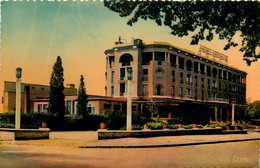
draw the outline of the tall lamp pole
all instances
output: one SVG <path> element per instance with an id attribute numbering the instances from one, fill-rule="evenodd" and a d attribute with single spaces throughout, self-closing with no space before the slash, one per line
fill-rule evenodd
<path id="1" fill-rule="evenodd" d="M 22 70 L 19 66 L 16 70 L 16 76 L 17 80 L 16 85 L 16 108 L 15 123 L 15 129 L 20 129 L 20 123 L 21 117 L 20 119 L 21 107 L 21 82 Z"/>
<path id="2" fill-rule="evenodd" d="M 128 79 L 127 83 L 128 87 L 127 92 L 127 130 L 131 130 L 132 128 L 131 129 L 132 125 L 132 69 L 130 68 L 128 69 L 127 70 L 127 81 Z"/>
<path id="3" fill-rule="evenodd" d="M 232 125 L 236 124 L 235 123 L 235 102 L 232 102 Z"/>

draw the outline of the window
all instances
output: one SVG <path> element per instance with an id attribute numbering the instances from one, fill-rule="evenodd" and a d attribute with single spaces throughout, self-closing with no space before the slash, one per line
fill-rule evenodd
<path id="1" fill-rule="evenodd" d="M 96 113 L 95 112 L 95 108 L 90 105 L 92 104 L 87 104 L 87 111 L 92 114 Z"/>
<path id="2" fill-rule="evenodd" d="M 194 72 L 197 73 L 198 73 L 199 69 L 198 68 L 198 62 L 194 62 Z"/>
<path id="3" fill-rule="evenodd" d="M 114 71 L 112 71 L 111 74 L 111 83 L 114 83 Z"/>
<path id="4" fill-rule="evenodd" d="M 157 84 L 156 89 L 156 95 L 163 95 L 162 90 L 163 86 L 161 84 Z"/>
<path id="5" fill-rule="evenodd" d="M 179 58 L 179 67 L 180 69 L 184 69 L 184 58 L 180 57 Z"/>
<path id="6" fill-rule="evenodd" d="M 217 90 L 217 85 L 215 80 L 213 80 L 212 83 L 212 88 L 213 90 Z"/>
<path id="7" fill-rule="evenodd" d="M 152 52 L 146 52 L 148 53 L 143 53 L 142 56 L 142 65 L 150 65 L 150 61 L 152 60 Z"/>
<path id="8" fill-rule="evenodd" d="M 148 86 L 149 85 L 146 84 L 142 85 L 143 89 L 142 87 L 143 92 L 142 90 L 142 96 L 148 96 Z"/>
<path id="9" fill-rule="evenodd" d="M 209 66 L 207 66 L 207 76 L 211 76 L 211 67 Z"/>
<path id="10" fill-rule="evenodd" d="M 172 77 L 172 82 L 175 82 L 175 72 L 176 71 L 172 70 L 172 74 L 171 79 Z"/>
<path id="11" fill-rule="evenodd" d="M 208 79 L 208 89 L 210 89 L 210 79 Z"/>
<path id="12" fill-rule="evenodd" d="M 216 92 L 213 92 L 213 98 L 216 99 L 217 97 L 217 96 Z"/>
<path id="13" fill-rule="evenodd" d="M 197 91 L 196 89 L 194 95 L 195 93 L 194 98 L 196 101 L 197 99 Z"/>
<path id="14" fill-rule="evenodd" d="M 180 87 L 180 97 L 183 97 L 183 89 L 184 88 Z"/>
<path id="15" fill-rule="evenodd" d="M 223 72 L 222 70 L 218 70 L 218 73 L 219 79 L 222 79 L 223 77 L 222 71 Z"/>
<path id="16" fill-rule="evenodd" d="M 111 86 L 111 97 L 114 97 L 114 86 Z"/>
<path id="17" fill-rule="evenodd" d="M 204 98 L 204 91 L 202 89 L 201 94 L 201 99 L 203 102 Z"/>
<path id="18" fill-rule="evenodd" d="M 195 81 L 195 87 L 199 86 L 198 85 L 198 77 L 196 76 L 194 77 Z"/>
<path id="19" fill-rule="evenodd" d="M 67 101 L 67 114 L 70 115 L 71 115 L 71 101 Z"/>
<path id="20" fill-rule="evenodd" d="M 105 81 L 107 81 L 107 72 L 105 72 Z"/>
<path id="21" fill-rule="evenodd" d="M 201 64 L 200 65 L 200 70 L 201 74 L 205 74 L 205 66 L 207 65 Z"/>
<path id="22" fill-rule="evenodd" d="M 124 96 L 125 90 L 125 83 L 120 83 L 120 96 Z"/>
<path id="23" fill-rule="evenodd" d="M 165 53 L 163 52 L 155 52 L 155 60 L 158 61 L 158 65 L 162 65 L 162 61 L 165 61 Z"/>
<path id="24" fill-rule="evenodd" d="M 224 90 L 226 93 L 227 90 L 226 85 L 225 81 L 223 87 L 224 85 Z"/>
<path id="25" fill-rule="evenodd" d="M 201 78 L 201 87 L 204 88 L 204 78 Z"/>
<path id="26" fill-rule="evenodd" d="M 208 98 L 212 97 L 211 96 L 209 90 L 208 93 Z"/>
<path id="27" fill-rule="evenodd" d="M 112 68 L 113 68 L 114 64 L 115 57 L 113 56 L 109 56 L 109 67 Z"/>
<path id="28" fill-rule="evenodd" d="M 162 77 L 162 73 L 164 72 L 162 68 L 158 68 L 156 71 L 156 76 L 158 77 Z"/>
<path id="29" fill-rule="evenodd" d="M 114 111 L 120 111 L 121 106 L 119 105 L 115 105 L 114 103 Z"/>
<path id="30" fill-rule="evenodd" d="M 180 83 L 183 84 L 183 72 L 180 72 Z"/>
<path id="31" fill-rule="evenodd" d="M 125 78 L 125 68 L 120 68 L 120 80 L 124 80 Z"/>
<path id="32" fill-rule="evenodd" d="M 221 87 L 221 81 L 219 81 L 219 87 L 218 85 L 219 90 L 220 92 L 222 88 Z"/>
<path id="33" fill-rule="evenodd" d="M 170 58 L 171 66 L 174 67 L 176 66 L 176 55 L 174 55 L 170 54 Z"/>
<path id="34" fill-rule="evenodd" d="M 215 68 L 213 68 L 212 73 L 214 78 L 216 78 L 218 74 L 217 73 L 217 69 Z"/>
<path id="35" fill-rule="evenodd" d="M 48 105 L 47 104 L 43 104 L 43 112 L 47 112 L 48 110 Z"/>
<path id="36" fill-rule="evenodd" d="M 104 109 L 106 113 L 109 112 L 111 112 L 111 104 L 104 104 Z"/>
<path id="37" fill-rule="evenodd" d="M 128 54 L 124 54 L 120 57 L 119 62 L 123 63 L 122 64 L 122 66 L 129 66 L 131 62 L 132 60 L 133 62 L 133 58 L 132 55 Z"/>
<path id="38" fill-rule="evenodd" d="M 192 89 L 188 88 L 186 90 L 186 96 L 187 98 L 191 98 L 191 90 Z"/>
<path id="39" fill-rule="evenodd" d="M 186 81 L 187 86 L 188 85 L 192 85 L 192 75 L 191 74 L 187 74 Z"/>
<path id="40" fill-rule="evenodd" d="M 172 85 L 171 88 L 171 96 L 175 96 L 175 86 Z"/>
<path id="41" fill-rule="evenodd" d="M 143 69 L 143 76 L 142 81 L 148 81 L 148 69 Z"/>
<path id="42" fill-rule="evenodd" d="M 132 68 L 127 68 L 127 80 L 132 80 L 133 74 Z"/>
<path id="43" fill-rule="evenodd" d="M 134 105 L 133 103 L 132 107 L 132 111 L 136 111 L 137 109 L 137 105 Z"/>
<path id="44" fill-rule="evenodd" d="M 42 112 L 42 104 L 38 104 L 38 112 Z"/>
<path id="45" fill-rule="evenodd" d="M 192 71 L 193 66 L 191 61 L 189 60 L 187 60 L 186 65 L 187 71 Z"/>

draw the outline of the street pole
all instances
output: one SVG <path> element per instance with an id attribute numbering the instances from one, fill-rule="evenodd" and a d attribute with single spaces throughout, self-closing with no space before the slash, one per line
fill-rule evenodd
<path id="1" fill-rule="evenodd" d="M 132 76 L 132 72 L 130 68 L 128 71 L 128 78 L 127 85 L 128 85 L 127 89 L 128 87 L 127 92 L 127 130 L 130 131 L 132 126 L 132 80 L 131 82 Z"/>
<path id="2" fill-rule="evenodd" d="M 21 83 L 22 69 L 18 67 L 16 70 L 16 75 L 17 79 L 16 86 L 16 108 L 15 123 L 15 129 L 20 129 L 21 116 L 20 112 L 21 114 Z"/>
<path id="3" fill-rule="evenodd" d="M 236 124 L 235 123 L 235 104 L 233 102 L 232 107 L 232 125 Z"/>

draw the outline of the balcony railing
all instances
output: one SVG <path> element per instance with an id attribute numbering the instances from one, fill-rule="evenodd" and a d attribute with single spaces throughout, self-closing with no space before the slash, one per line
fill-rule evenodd
<path id="1" fill-rule="evenodd" d="M 210 98 L 206 99 L 209 101 L 220 102 L 224 102 L 228 103 L 230 101 L 228 99 L 222 98 Z"/>

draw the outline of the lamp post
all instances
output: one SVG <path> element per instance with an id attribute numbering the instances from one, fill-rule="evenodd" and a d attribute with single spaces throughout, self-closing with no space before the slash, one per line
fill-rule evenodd
<path id="1" fill-rule="evenodd" d="M 132 68 L 128 68 L 130 69 L 127 69 L 127 81 L 128 79 L 127 83 L 128 87 L 127 92 L 127 130 L 131 130 L 132 124 Z"/>
<path id="2" fill-rule="evenodd" d="M 16 67 L 16 76 L 17 80 L 16 85 L 16 108 L 15 123 L 15 129 L 20 129 L 20 123 L 21 117 L 20 119 L 21 107 L 21 82 L 22 70 L 19 66 L 17 69 Z"/>
<path id="3" fill-rule="evenodd" d="M 235 123 L 235 102 L 232 102 L 232 125 L 236 124 Z"/>

